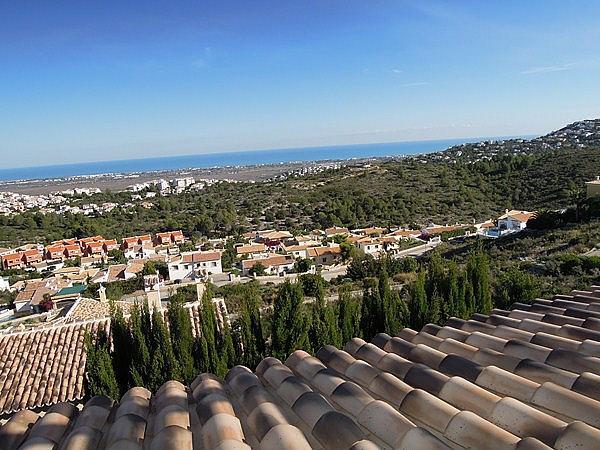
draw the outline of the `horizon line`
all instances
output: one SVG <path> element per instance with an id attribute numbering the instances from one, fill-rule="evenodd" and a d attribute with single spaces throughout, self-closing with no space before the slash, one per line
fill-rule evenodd
<path id="1" fill-rule="evenodd" d="M 391 141 L 345 144 L 318 145 L 302 146 L 276 147 L 271 147 L 248 149 L 214 151 L 210 151 L 202 153 L 184 153 L 173 155 L 166 155 L 146 156 L 131 158 L 96 160 L 89 160 L 69 163 L 51 164 L 16 166 L 4 168 L 0 168 L 0 173 L 15 170 L 37 169 L 49 167 L 78 166 L 77 165 L 110 163 L 113 162 L 126 162 L 175 158 L 179 158 L 189 156 L 198 156 L 228 154 L 260 152 L 265 151 L 277 151 L 311 149 L 342 147 L 353 147 L 373 145 L 400 144 L 465 140 L 470 139 L 474 143 L 484 140 L 495 139 L 500 140 L 524 138 L 530 139 L 542 135 L 538 134 L 528 134 L 526 135 L 477 136 L 469 136 L 454 138 L 428 139 L 420 139 L 401 141 Z M 17 180 L 3 180 L 6 181 L 19 181 Z M 443 151 L 447 149 L 437 151 Z"/>

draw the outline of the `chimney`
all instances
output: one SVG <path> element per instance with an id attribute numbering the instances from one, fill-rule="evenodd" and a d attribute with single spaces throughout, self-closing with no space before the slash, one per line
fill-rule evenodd
<path id="1" fill-rule="evenodd" d="M 106 289 L 102 284 L 101 284 L 98 290 L 99 295 L 100 299 L 100 302 L 105 303 L 107 302 Z"/>
<path id="2" fill-rule="evenodd" d="M 158 287 L 156 288 L 158 289 L 147 292 L 147 298 L 149 309 L 152 313 L 155 309 L 156 310 L 160 312 L 162 309 L 162 305 L 160 295 L 160 291 Z"/>
<path id="3" fill-rule="evenodd" d="M 205 284 L 202 282 L 198 282 L 196 285 L 197 296 L 197 300 L 201 302 L 205 291 L 206 289 Z"/>

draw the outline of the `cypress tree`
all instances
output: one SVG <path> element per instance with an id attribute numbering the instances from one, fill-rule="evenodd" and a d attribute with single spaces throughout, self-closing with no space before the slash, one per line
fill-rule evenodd
<path id="1" fill-rule="evenodd" d="M 302 287 L 297 283 L 293 284 L 287 281 L 280 286 L 275 302 L 272 323 L 272 350 L 274 355 L 280 359 L 284 359 L 293 351 L 301 348 L 305 349 L 309 346 L 308 333 L 309 326 L 308 319 L 303 303 L 303 298 Z"/>
<path id="2" fill-rule="evenodd" d="M 459 315 L 460 290 L 459 285 L 457 264 L 452 260 L 448 265 L 447 283 L 446 284 L 447 297 L 442 306 L 442 322 L 445 322 L 450 317 Z"/>
<path id="3" fill-rule="evenodd" d="M 463 279 L 464 279 L 464 283 L 465 313 L 463 317 L 467 317 L 471 315 L 475 310 L 475 298 L 473 285 L 472 280 L 468 273 L 469 272 L 465 272 Z"/>
<path id="4" fill-rule="evenodd" d="M 340 333 L 340 343 L 344 343 L 347 342 L 354 337 L 357 337 L 360 333 L 360 302 L 356 299 L 352 298 L 348 292 L 340 292 L 338 314 L 338 321 Z"/>
<path id="5" fill-rule="evenodd" d="M 265 355 L 265 344 L 260 313 L 260 306 L 261 300 L 257 285 L 254 283 L 248 283 L 237 288 L 242 290 L 242 294 L 239 300 L 240 304 L 240 313 L 235 325 L 236 333 L 233 335 L 239 339 L 237 350 L 239 354 L 239 361 L 249 367 L 255 367 Z"/>
<path id="6" fill-rule="evenodd" d="M 125 393 L 132 384 L 130 373 L 130 365 L 134 354 L 133 350 L 134 348 L 131 337 L 129 327 L 124 318 L 122 310 L 111 301 L 110 305 L 111 317 L 111 334 L 113 347 L 112 358 L 114 371 L 121 395 Z"/>
<path id="7" fill-rule="evenodd" d="M 309 338 L 312 347 L 314 351 L 318 351 L 322 347 L 326 345 L 332 345 L 336 346 L 340 344 L 340 338 L 336 315 L 335 306 L 326 304 L 324 286 L 320 282 L 316 289 L 316 296 L 312 308 L 312 320 L 310 321 Z"/>
<path id="8" fill-rule="evenodd" d="M 217 349 L 218 330 L 216 320 L 216 311 L 212 299 L 212 293 L 209 287 L 207 288 L 202 298 L 201 322 L 200 351 L 204 367 L 204 371 L 214 373 L 216 373 L 219 365 L 219 355 Z"/>
<path id="9" fill-rule="evenodd" d="M 142 317 L 145 312 L 139 305 L 135 305 L 131 312 L 129 323 L 132 349 L 134 348 L 129 370 L 132 383 L 132 386 L 148 386 L 149 380 L 151 357 L 147 337 L 150 332 L 150 328 L 143 328 Z"/>
<path id="10" fill-rule="evenodd" d="M 409 308 L 410 314 L 410 327 L 418 330 L 425 325 L 429 315 L 428 308 L 428 302 L 425 284 L 425 273 L 422 271 L 417 274 L 417 278 L 412 287 L 411 292 L 411 299 Z"/>
<path id="11" fill-rule="evenodd" d="M 383 327 L 376 332 L 384 332 L 392 336 L 397 335 L 402 328 L 407 324 L 408 314 L 406 303 L 401 298 L 398 291 L 391 289 L 385 265 L 380 272 L 378 283 L 379 295 L 382 307 L 382 317 Z"/>
<path id="12" fill-rule="evenodd" d="M 94 340 L 88 331 L 85 336 L 86 354 L 86 390 L 91 395 L 103 395 L 115 399 L 119 398 L 120 391 L 112 363 L 112 359 L 109 350 L 108 338 L 102 329 Z"/>
<path id="13" fill-rule="evenodd" d="M 165 382 L 172 379 L 181 380 L 179 367 L 173 349 L 167 328 L 159 312 L 155 309 L 151 316 L 152 323 L 151 338 L 152 343 L 151 350 L 151 368 L 147 387 L 154 392 Z"/>
<path id="14" fill-rule="evenodd" d="M 194 341 L 192 326 L 189 314 L 184 307 L 182 299 L 177 297 L 170 300 L 168 307 L 168 317 L 170 328 L 170 336 L 174 354 L 179 364 L 181 372 L 181 376 L 185 383 L 191 382 L 196 377 L 196 370 L 193 357 Z"/>
<path id="15" fill-rule="evenodd" d="M 382 307 L 379 288 L 377 280 L 373 279 L 364 279 L 363 297 L 361 307 L 361 327 L 362 337 L 366 340 L 371 340 L 375 335 L 383 330 L 384 326 Z"/>
<path id="16" fill-rule="evenodd" d="M 436 289 L 434 291 L 430 299 L 426 322 L 429 323 L 440 324 L 442 304 L 443 299 Z"/>
<path id="17" fill-rule="evenodd" d="M 220 377 L 224 377 L 226 374 L 228 369 L 232 367 L 236 364 L 236 355 L 231 330 L 227 321 L 225 320 L 220 334 L 219 345 L 220 354 L 219 361 L 219 366 L 216 374 Z"/>
<path id="18" fill-rule="evenodd" d="M 470 280 L 473 291 L 473 309 L 470 311 L 487 314 L 491 311 L 492 307 L 491 292 L 489 280 L 489 262 L 487 257 L 481 250 L 477 253 L 472 253 L 469 257 L 467 264 L 467 273 Z"/>
<path id="19" fill-rule="evenodd" d="M 455 316 L 462 318 L 466 318 L 467 316 L 468 310 L 466 302 L 466 285 L 468 281 L 466 275 L 464 271 L 458 273 L 458 290 L 456 304 Z"/>

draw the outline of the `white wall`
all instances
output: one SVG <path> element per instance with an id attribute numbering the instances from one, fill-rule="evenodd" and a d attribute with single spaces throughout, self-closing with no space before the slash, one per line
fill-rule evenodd
<path id="1" fill-rule="evenodd" d="M 222 273 L 222 269 L 221 260 L 219 259 L 214 261 L 187 263 L 181 261 L 177 262 L 169 263 L 168 267 L 169 269 L 169 280 L 182 280 L 186 278 L 192 278 L 194 273 L 197 274 L 218 274 Z"/>

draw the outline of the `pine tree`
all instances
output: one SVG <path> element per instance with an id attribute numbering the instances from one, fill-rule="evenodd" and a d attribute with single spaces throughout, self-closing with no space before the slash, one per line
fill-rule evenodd
<path id="1" fill-rule="evenodd" d="M 309 346 L 308 333 L 309 326 L 308 319 L 303 303 L 303 298 L 302 287 L 298 284 L 287 281 L 280 286 L 275 302 L 272 323 L 272 352 L 277 358 L 284 359 L 295 350 L 301 348 L 305 349 Z"/>
<path id="2" fill-rule="evenodd" d="M 89 332 L 85 334 L 86 356 L 86 381 L 87 385 L 86 389 L 89 395 L 103 395 L 115 399 L 119 398 L 120 391 L 112 363 L 112 359 L 109 350 L 108 338 L 102 329 L 94 340 Z"/>
<path id="3" fill-rule="evenodd" d="M 172 297 L 168 307 L 168 317 L 170 328 L 170 336 L 174 354 L 179 364 L 181 372 L 181 376 L 186 383 L 192 382 L 196 375 L 196 370 L 193 357 L 194 341 L 192 326 L 189 314 L 183 306 L 183 300 L 181 299 Z"/>

